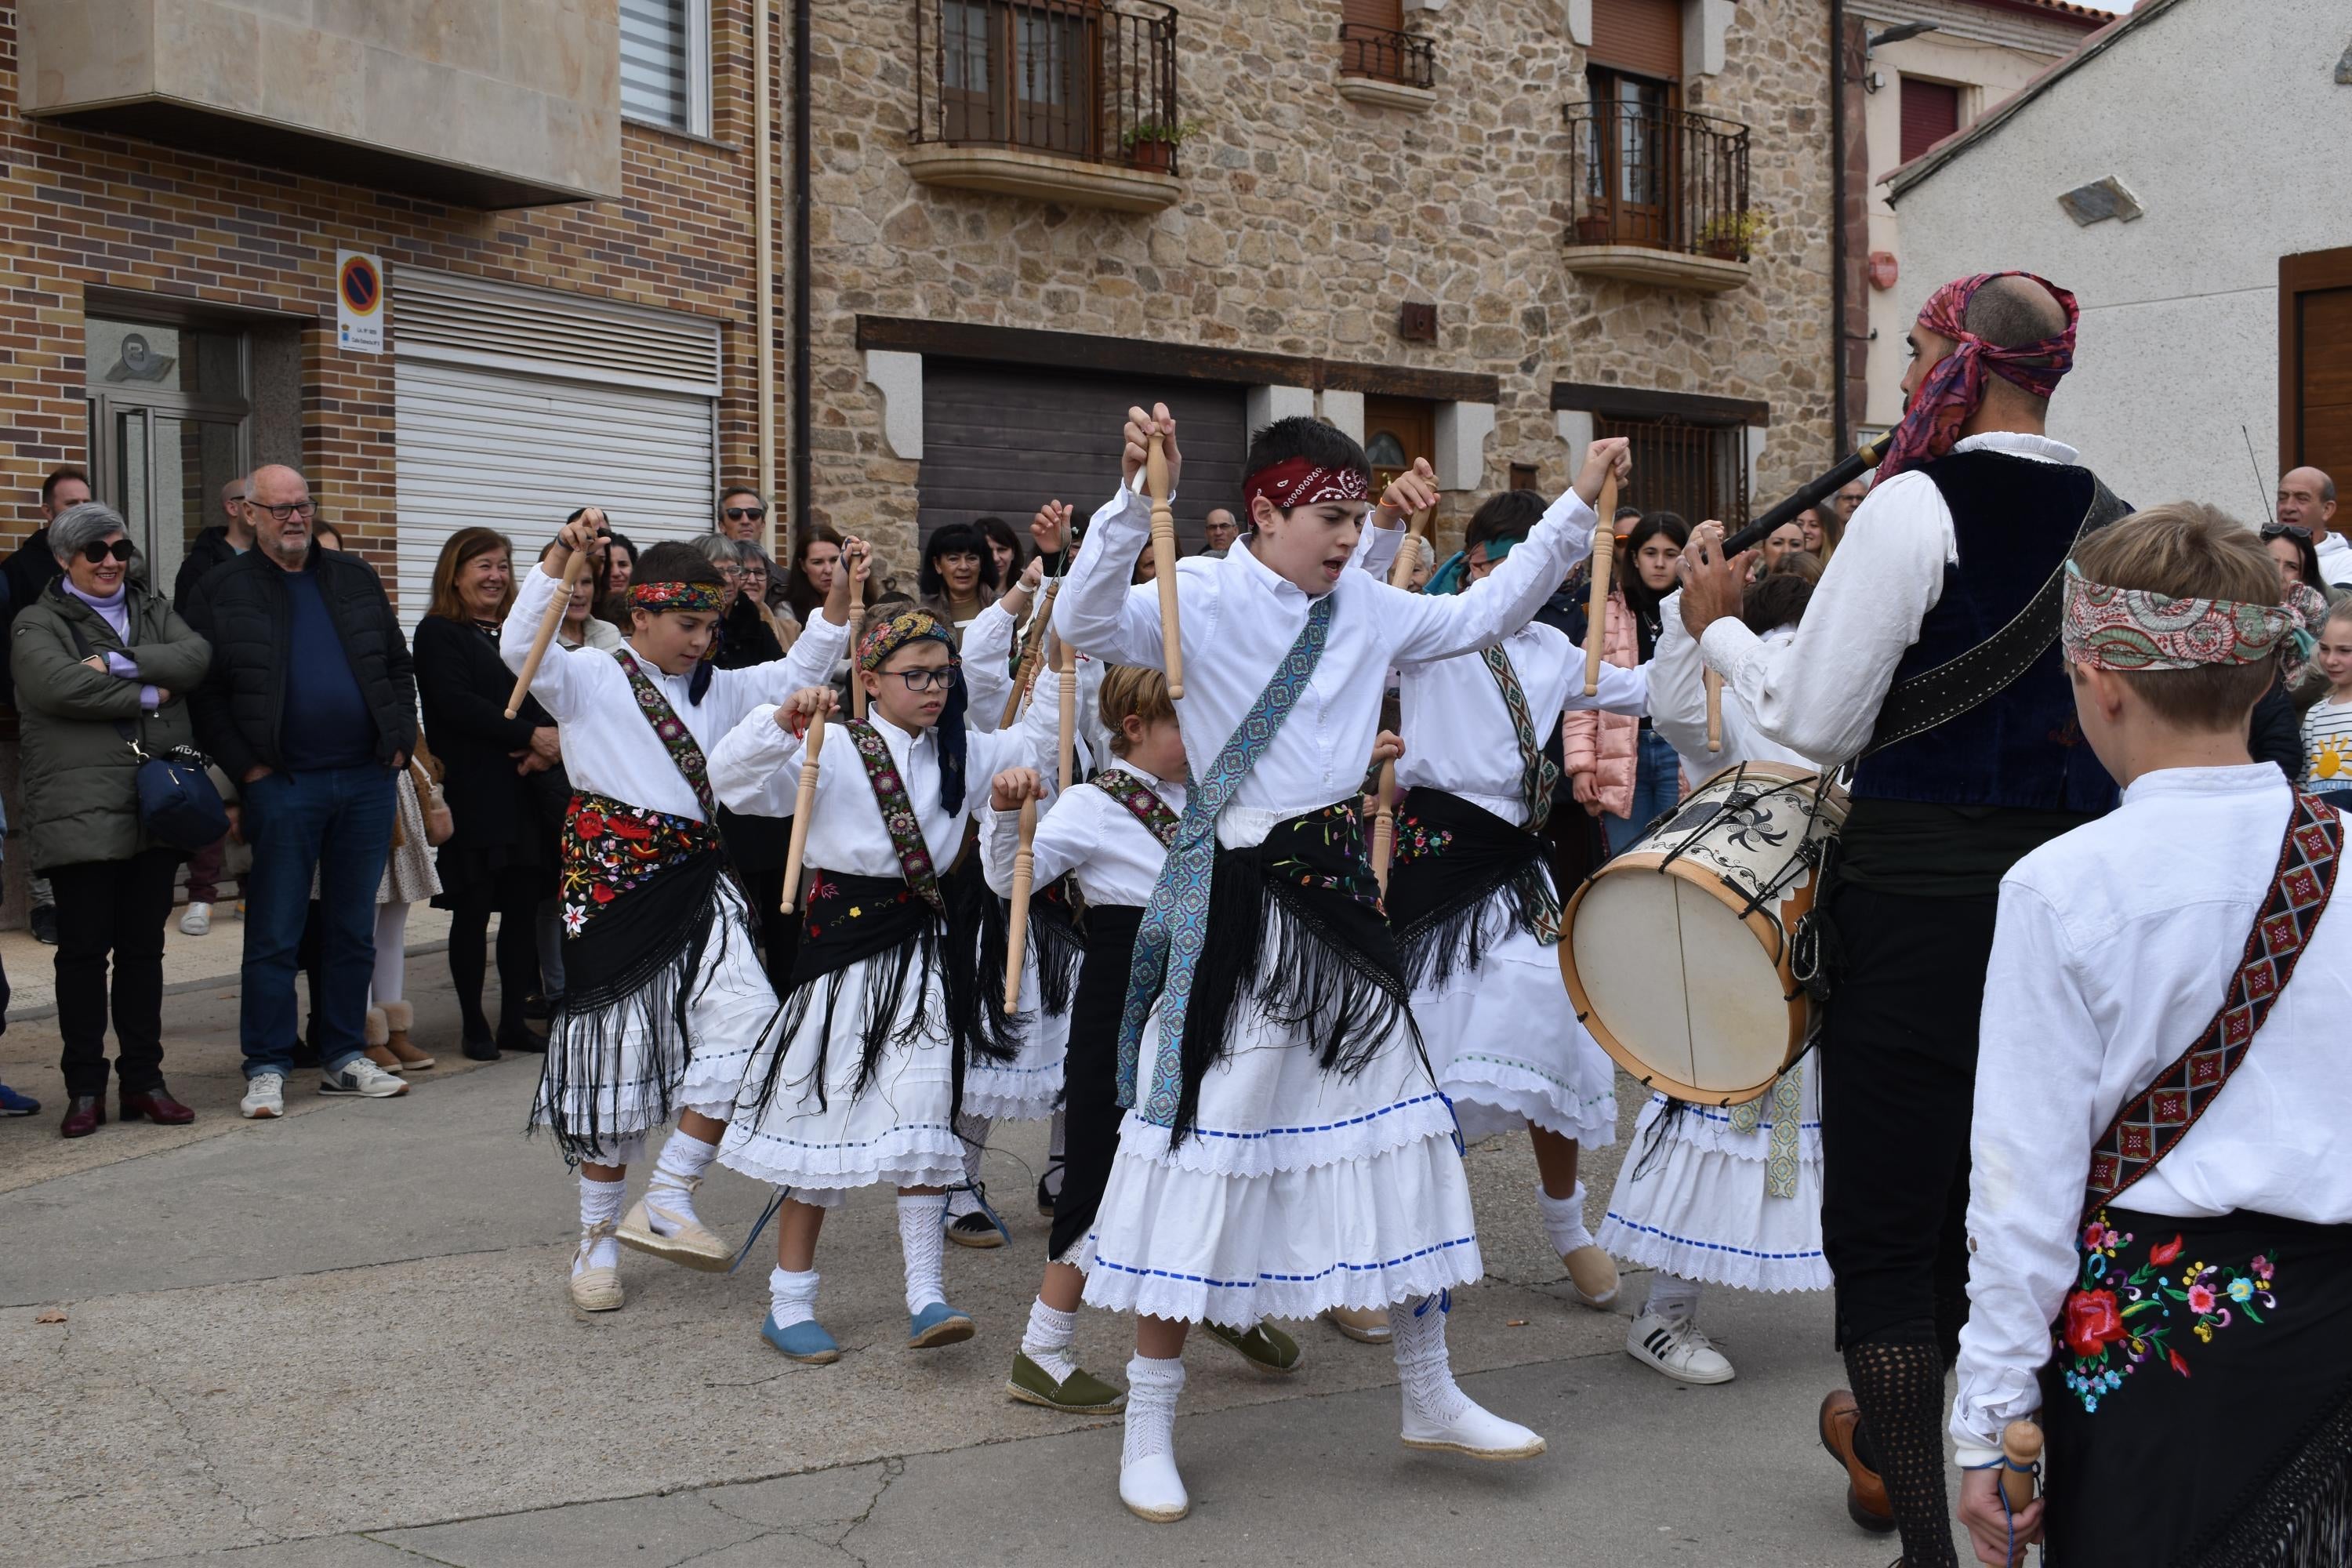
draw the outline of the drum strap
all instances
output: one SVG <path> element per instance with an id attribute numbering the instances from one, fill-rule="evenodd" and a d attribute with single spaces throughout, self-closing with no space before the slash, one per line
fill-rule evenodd
<path id="1" fill-rule="evenodd" d="M 1894 687 L 1883 703 L 1874 732 L 1855 761 L 1956 719 L 1993 698 L 2027 672 L 2057 642 L 2063 616 L 2064 558 L 2013 620 L 1982 642 L 1945 663 L 1914 676 Z M 2095 479 L 2094 495 L 2065 555 L 2092 532 L 2127 515 L 2129 508 Z"/>
<path id="2" fill-rule="evenodd" d="M 2219 1011 L 2179 1058 L 2163 1068 L 2147 1089 L 2123 1105 L 2093 1148 L 2084 1210 L 2086 1219 L 2146 1175 L 2182 1140 L 2242 1064 L 2252 1041 L 2288 983 L 2331 896 L 2343 847 L 2342 822 L 2337 811 L 2316 797 L 2297 793 L 2294 798 L 2273 885 L 2257 914 Z"/>

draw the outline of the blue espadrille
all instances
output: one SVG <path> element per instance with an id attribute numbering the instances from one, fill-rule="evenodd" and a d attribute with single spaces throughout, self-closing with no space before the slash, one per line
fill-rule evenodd
<path id="1" fill-rule="evenodd" d="M 909 1348 L 929 1348 L 970 1340 L 976 1331 L 975 1325 L 969 1316 L 943 1301 L 935 1301 L 910 1316 Z"/>
<path id="2" fill-rule="evenodd" d="M 813 1320 L 805 1320 L 785 1328 L 779 1328 L 772 1313 L 763 1320 L 762 1337 L 789 1359 L 803 1363 L 823 1364 L 837 1361 L 840 1352 L 837 1343 L 823 1326 Z"/>

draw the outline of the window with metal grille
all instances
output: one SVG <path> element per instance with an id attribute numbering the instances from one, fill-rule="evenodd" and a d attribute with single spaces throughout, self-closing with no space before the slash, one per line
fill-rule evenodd
<path id="1" fill-rule="evenodd" d="M 630 120 L 698 135 L 710 133 L 709 0 L 618 0 L 621 112 Z"/>
<path id="2" fill-rule="evenodd" d="M 1954 85 L 1905 75 L 1900 78 L 1900 158 L 1906 163 L 1925 154 L 1939 141 L 1959 130 L 1959 89 Z"/>
<path id="3" fill-rule="evenodd" d="M 1700 423 L 1670 415 L 1638 418 L 1598 417 L 1594 423 L 1598 437 L 1626 437 L 1632 443 L 1633 478 L 1620 493 L 1619 504 L 1639 507 L 1645 512 L 1672 510 L 1692 525 L 1710 519 L 1738 526 L 1749 521 L 1745 426 Z"/>

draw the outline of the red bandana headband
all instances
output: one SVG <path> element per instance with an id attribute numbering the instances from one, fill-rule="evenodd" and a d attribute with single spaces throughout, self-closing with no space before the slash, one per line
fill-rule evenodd
<path id="1" fill-rule="evenodd" d="M 1317 465 L 1304 458 L 1290 458 L 1250 475 L 1244 481 L 1244 515 L 1254 513 L 1255 500 L 1263 494 L 1277 510 L 1336 500 L 1349 501 L 1370 499 L 1370 481 L 1367 473 L 1354 468 L 1334 468 Z"/>
<path id="2" fill-rule="evenodd" d="M 723 608 L 723 590 L 717 584 L 667 581 L 633 583 L 629 589 L 632 605 L 655 612 L 716 613 Z"/>
<path id="3" fill-rule="evenodd" d="M 1961 427 L 1982 404 L 1988 370 L 2041 398 L 2048 398 L 2072 366 L 2079 314 L 2075 295 L 2033 274 L 2014 270 L 1977 275 L 1949 282 L 1930 297 L 1917 318 L 1918 324 L 1957 346 L 1931 370 L 1895 432 L 1891 447 L 1876 471 L 1875 483 L 1948 452 L 1959 437 Z M 2065 311 L 2065 329 L 2054 337 L 2009 348 L 1990 344 L 1969 331 L 1963 324 L 1969 300 L 1982 285 L 2003 277 L 2022 277 L 2043 286 Z"/>

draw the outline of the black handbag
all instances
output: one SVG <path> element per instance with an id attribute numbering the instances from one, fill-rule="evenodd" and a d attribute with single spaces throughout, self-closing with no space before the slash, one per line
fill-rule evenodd
<path id="1" fill-rule="evenodd" d="M 230 827 L 226 809 L 209 774 L 209 758 L 191 746 L 174 747 L 157 755 L 145 751 L 131 721 L 115 720 L 114 727 L 139 763 L 135 782 L 141 823 L 148 835 L 164 846 L 192 854 L 223 839 Z M 96 653 L 79 626 L 68 626 L 78 649 L 86 660 Z"/>

